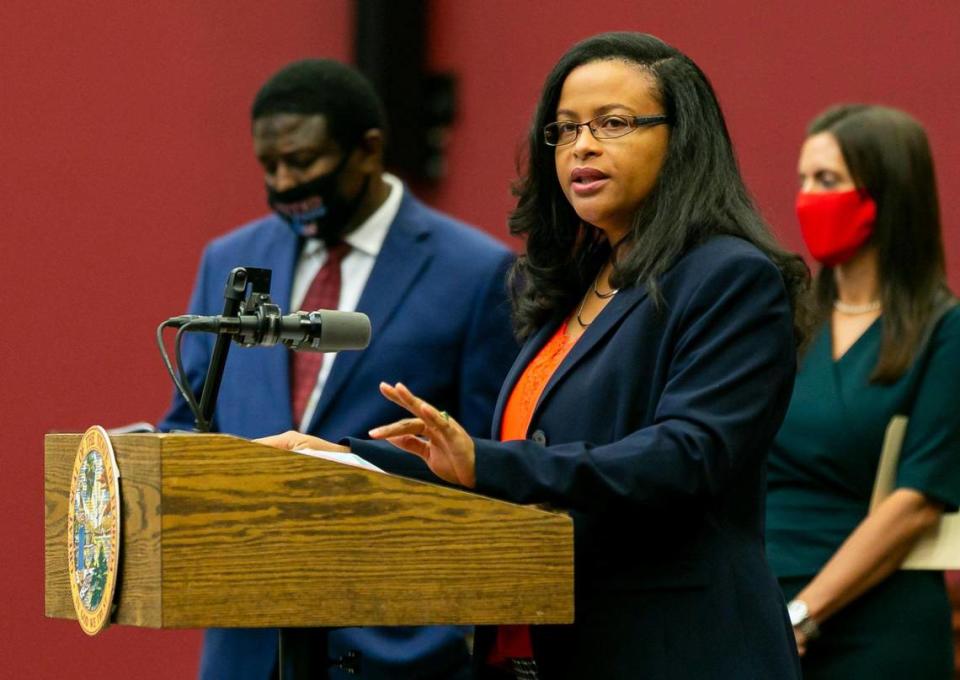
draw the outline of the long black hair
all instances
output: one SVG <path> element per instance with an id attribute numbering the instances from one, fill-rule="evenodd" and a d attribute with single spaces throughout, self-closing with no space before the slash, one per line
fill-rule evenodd
<path id="1" fill-rule="evenodd" d="M 570 310 L 611 254 L 611 247 L 596 227 L 583 223 L 563 194 L 556 176 L 554 149 L 543 142 L 543 127 L 554 120 L 562 86 L 572 70 L 591 61 L 618 60 L 638 65 L 654 78 L 657 96 L 671 124 L 667 154 L 656 184 L 634 217 L 631 233 L 619 244 L 611 284 L 616 288 L 645 284 L 656 302 L 662 303 L 658 281 L 683 253 L 715 234 L 735 235 L 759 247 L 780 269 L 796 311 L 802 293 L 809 285 L 809 271 L 801 258 L 780 249 L 757 211 L 742 181 L 722 112 L 707 77 L 687 55 L 647 34 L 619 32 L 597 35 L 574 45 L 560 60 L 547 77 L 529 133 L 525 173 L 513 187 L 519 201 L 509 220 L 510 232 L 525 239 L 526 249 L 515 265 L 510 279 L 516 331 L 524 339 L 553 316 Z M 798 340 L 805 325 L 797 323 Z"/>
<path id="2" fill-rule="evenodd" d="M 883 309 L 883 333 L 878 360 L 871 375 L 871 382 L 893 383 L 907 371 L 926 333 L 935 310 L 950 294 L 947 286 L 945 260 L 934 166 L 926 132 L 916 120 L 902 111 L 877 105 L 849 104 L 832 107 L 815 118 L 808 128 L 808 136 L 827 132 L 836 139 L 855 185 L 866 190 L 877 205 L 877 215 L 870 243 L 876 248 Z M 833 267 L 824 266 L 818 273 L 815 286 L 816 320 L 822 323 L 829 319 L 837 293 Z"/>

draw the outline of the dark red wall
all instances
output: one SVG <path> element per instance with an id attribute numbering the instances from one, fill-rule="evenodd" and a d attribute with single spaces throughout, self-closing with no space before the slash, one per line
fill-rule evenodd
<path id="1" fill-rule="evenodd" d="M 117 627 L 89 640 L 75 623 L 43 619 L 42 435 L 52 429 L 78 430 L 96 422 L 109 426 L 142 419 L 157 421 L 168 399 L 168 381 L 152 339 L 158 321 L 184 308 L 203 242 L 263 210 L 263 188 L 250 149 L 248 109 L 254 90 L 272 72 L 291 59 L 316 54 L 349 59 L 351 52 L 351 3 L 290 0 L 280 3 L 249 0 L 148 2 L 105 0 L 91 3 L 50 0 L 43 3 L 3 3 L 0 78 L 0 158 L 3 162 L 1 273 L 9 325 L 2 339 L 3 420 L 7 436 L 0 475 L 4 573 L 0 583 L 0 678 L 60 678 L 89 655 L 98 656 L 111 678 L 182 678 L 195 676 L 200 637 L 198 631 L 159 631 Z"/>
<path id="2" fill-rule="evenodd" d="M 310 55 L 349 58 L 352 38 L 351 2 L 318 0 L 133 3 L 114 0 L 86 3 L 49 0 L 45 3 L 6 3 L 0 13 L 0 160 L 4 167 L 0 245 L 6 324 L 2 344 L 3 420 L 7 437 L 0 483 L 5 572 L 0 587 L 0 677 L 58 678 L 87 654 L 102 658 L 109 677 L 180 678 L 194 675 L 200 638 L 197 632 L 113 628 L 90 640 L 72 623 L 42 618 L 42 433 L 158 418 L 168 400 L 168 383 L 152 340 L 158 321 L 183 309 L 203 242 L 262 211 L 262 185 L 250 151 L 247 109 L 253 92 L 266 75 L 293 58 Z M 436 205 L 505 238 L 516 147 L 522 141 L 543 77 L 560 54 L 574 41 L 601 30 L 626 29 L 653 32 L 690 53 L 710 75 L 723 102 L 749 183 L 765 213 L 788 246 L 802 248 L 792 214 L 796 155 L 805 123 L 818 110 L 841 99 L 880 102 L 906 108 L 927 124 L 937 159 L 953 286 L 960 290 L 960 140 L 956 118 L 960 107 L 960 6 L 953 0 L 930 0 L 913 9 L 892 0 L 788 2 L 639 3 L 634 0 L 611 0 L 599 6 L 576 0 L 433 0 L 431 65 L 460 74 L 460 117 L 450 136 L 448 181 L 423 195 Z"/>
<path id="3" fill-rule="evenodd" d="M 461 116 L 450 142 L 450 177 L 433 196 L 437 205 L 502 234 L 511 203 L 505 178 L 514 176 L 515 149 L 523 140 L 545 74 L 572 42 L 601 31 L 634 30 L 653 33 L 687 52 L 706 71 L 718 93 L 738 149 L 744 175 L 765 215 L 785 242 L 795 250 L 803 250 L 792 208 L 796 187 L 796 157 L 806 123 L 825 106 L 842 101 L 880 103 L 903 108 L 923 121 L 930 135 L 937 164 L 953 286 L 960 289 L 960 204 L 952 198 L 960 193 L 960 4 L 950 0 L 934 0 L 910 7 L 896 0 L 828 0 L 749 2 L 738 0 L 643 2 L 616 0 L 595 5 L 574 0 L 529 2 L 488 0 L 460 2 L 435 2 L 431 56 L 434 67 L 461 72 Z"/>

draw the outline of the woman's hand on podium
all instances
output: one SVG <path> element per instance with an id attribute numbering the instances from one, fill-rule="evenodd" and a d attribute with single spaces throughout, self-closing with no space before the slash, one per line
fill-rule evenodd
<path id="1" fill-rule="evenodd" d="M 320 438 L 292 430 L 279 434 L 256 439 L 255 442 L 279 448 L 293 451 L 303 449 L 309 449 L 345 453 L 350 453 L 349 447 L 329 442 Z"/>
<path id="2" fill-rule="evenodd" d="M 475 487 L 475 446 L 473 440 L 459 424 L 445 412 L 441 412 L 425 401 L 415 396 L 401 382 L 394 385 L 380 383 L 380 391 L 388 399 L 411 413 L 414 417 L 405 419 L 373 429 L 368 433 L 372 438 L 387 440 L 399 448 L 422 458 L 434 474 L 448 482 L 471 488 Z"/>

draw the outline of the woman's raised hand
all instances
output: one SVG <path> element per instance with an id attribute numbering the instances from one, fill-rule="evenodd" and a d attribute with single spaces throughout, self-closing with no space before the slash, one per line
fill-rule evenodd
<path id="1" fill-rule="evenodd" d="M 445 412 L 440 412 L 428 403 L 414 395 L 401 383 L 394 385 L 380 383 L 380 391 L 388 399 L 411 413 L 414 417 L 405 419 L 373 429 L 368 433 L 372 438 L 387 440 L 399 448 L 422 458 L 433 472 L 443 480 L 470 488 L 475 487 L 475 444 L 463 428 Z"/>
<path id="2" fill-rule="evenodd" d="M 256 439 L 253 441 L 278 448 L 289 450 L 308 449 L 347 453 L 351 452 L 349 447 L 331 443 L 323 439 L 292 430 L 279 434 Z"/>

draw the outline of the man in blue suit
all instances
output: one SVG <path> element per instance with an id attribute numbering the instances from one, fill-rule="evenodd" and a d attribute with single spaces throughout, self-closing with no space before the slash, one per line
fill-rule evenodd
<path id="1" fill-rule="evenodd" d="M 341 309 L 367 313 L 372 323 L 372 342 L 366 351 L 324 355 L 316 366 L 277 348 L 233 350 L 227 361 L 214 420 L 214 430 L 251 438 L 295 428 L 335 441 L 348 436 L 364 436 L 371 427 L 403 417 L 401 411 L 378 395 L 379 381 L 401 381 L 446 410 L 476 436 L 488 435 L 497 392 L 517 350 L 511 334 L 504 275 L 513 257 L 505 247 L 480 232 L 424 206 L 397 179 L 383 171 L 384 120 L 380 103 L 368 81 L 352 68 L 331 60 L 305 60 L 289 65 L 270 78 L 257 95 L 252 108 L 254 150 L 263 170 L 271 213 L 213 241 L 205 250 L 190 305 L 191 314 L 212 315 L 221 311 L 227 273 L 237 265 L 272 269 L 271 297 L 285 312 L 324 300 Z M 469 662 L 464 629 L 449 627 L 343 628 L 316 634 L 317 645 L 326 640 L 331 677 L 400 678 L 456 678 L 468 676 Z M 200 677 L 265 680 L 277 674 L 277 631 L 268 629 L 212 629 L 205 634 Z M 212 338 L 197 336 L 184 342 L 183 361 L 194 390 L 200 391 L 213 344 Z M 161 425 L 162 429 L 190 429 L 194 421 L 187 405 L 178 395 Z"/>

